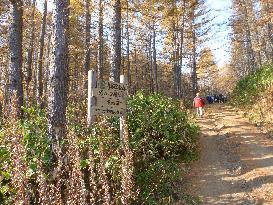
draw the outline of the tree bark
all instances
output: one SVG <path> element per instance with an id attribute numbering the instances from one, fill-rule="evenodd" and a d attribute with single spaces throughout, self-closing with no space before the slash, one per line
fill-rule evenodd
<path id="1" fill-rule="evenodd" d="M 131 71 L 130 56 L 130 42 L 129 27 L 129 0 L 127 0 L 127 8 L 126 12 L 127 11 L 126 15 L 127 20 L 126 25 L 127 23 L 126 27 L 127 39 L 127 78 L 129 89 L 131 88 Z"/>
<path id="2" fill-rule="evenodd" d="M 149 51 L 148 56 L 149 62 L 150 78 L 150 92 L 154 92 L 154 84 L 153 79 L 154 81 L 153 74 L 153 60 L 152 45 L 153 47 L 152 43 L 153 37 L 151 33 L 149 36 L 149 49 L 148 47 Z M 146 72 L 146 76 L 148 73 L 149 72 Z"/>
<path id="3" fill-rule="evenodd" d="M 48 94 L 48 121 L 51 153 L 52 173 L 52 178 L 55 185 L 59 183 L 55 180 L 59 180 L 61 192 L 61 197 L 63 204 L 66 204 L 66 200 L 67 196 L 66 193 L 69 174 L 67 169 L 68 167 L 67 144 L 66 114 L 68 82 L 68 75 L 69 57 L 68 53 L 69 37 L 69 0 L 55 0 L 53 4 L 53 23 L 52 44 L 51 63 L 49 71 L 49 80 L 48 84 L 50 92 Z M 53 176 L 56 171 L 59 175 L 61 179 L 57 179 Z M 58 166 L 61 171 L 57 168 Z"/>
<path id="4" fill-rule="evenodd" d="M 253 43 L 251 37 L 251 31 L 249 23 L 249 16 L 247 6 L 248 8 L 248 6 L 245 0 L 241 0 L 242 6 L 244 8 L 243 12 L 244 16 L 244 20 L 245 26 L 247 44 L 248 57 L 250 62 L 249 64 L 251 72 L 254 72 L 256 69 L 255 55 L 253 47 Z"/>
<path id="5" fill-rule="evenodd" d="M 34 81 L 33 84 L 32 95 L 32 99 L 36 99 L 34 98 L 37 96 L 38 84 L 37 86 L 38 80 L 37 82 L 38 76 L 37 78 L 38 67 L 37 65 L 38 53 L 36 50 L 33 55 L 33 71 L 32 73 Z M 33 103 L 37 103 L 37 100 L 39 99 L 37 99 L 33 101 Z"/>
<path id="6" fill-rule="evenodd" d="M 153 88 L 154 92 L 158 93 L 156 92 L 158 92 L 158 87 L 157 72 L 157 64 L 156 49 L 156 37 L 155 24 L 153 24 Z"/>
<path id="7" fill-rule="evenodd" d="M 193 98 L 196 94 L 198 85 L 197 84 L 197 74 L 196 53 L 196 32 L 195 21 L 196 15 L 195 17 L 196 3 L 198 2 L 194 2 L 192 6 L 191 4 L 190 15 L 190 25 L 192 37 L 192 68 L 191 73 L 192 93 Z"/>
<path id="8" fill-rule="evenodd" d="M 91 41 L 90 34 L 90 25 L 91 21 L 90 8 L 90 0 L 85 0 L 85 48 L 85 54 L 84 69 L 86 78 L 87 80 L 88 72 L 90 69 L 90 51 L 91 53 L 90 46 L 90 39 Z M 86 84 L 86 89 L 87 87 L 87 82 Z"/>
<path id="9" fill-rule="evenodd" d="M 267 61 L 273 63 L 273 43 L 272 26 L 272 22 L 268 21 L 266 24 L 267 36 L 268 42 L 268 50 L 266 47 L 266 51 Z M 272 10 L 273 8 L 273 2 L 269 3 L 269 1 L 264 1 L 266 2 L 262 3 L 262 6 L 266 16 L 272 15 Z M 272 16 L 271 16 L 271 20 L 272 18 Z"/>
<path id="10" fill-rule="evenodd" d="M 173 24 L 173 46 L 172 50 L 173 48 L 172 54 L 173 52 L 173 61 L 172 59 L 173 65 L 173 76 L 174 80 L 173 78 L 174 84 L 174 94 L 177 98 L 178 94 L 178 72 L 177 59 L 177 55 L 176 50 L 177 42 L 176 27 L 175 22 L 171 23 Z"/>
<path id="11" fill-rule="evenodd" d="M 104 16 L 103 7 L 103 0 L 100 0 L 99 3 L 99 35 L 99 41 L 98 58 L 98 77 L 101 82 L 103 80 L 104 68 L 104 50 L 103 33 L 103 29 L 104 31 L 103 24 L 103 14 Z"/>
<path id="12" fill-rule="evenodd" d="M 33 0 L 32 6 L 31 21 L 31 28 L 30 39 L 30 43 L 28 48 L 27 51 L 26 74 L 26 103 L 28 107 L 29 101 L 29 85 L 31 81 L 32 77 L 32 63 L 33 53 L 34 45 L 35 29 L 35 25 L 34 21 L 35 15 L 35 9 L 36 0 Z"/>
<path id="13" fill-rule="evenodd" d="M 119 82 L 120 71 L 121 65 L 121 1 L 119 0 L 115 0 L 114 5 L 114 9 L 113 28 L 113 33 L 114 31 L 113 40 L 113 46 L 112 63 L 110 73 L 110 78 L 112 81 Z"/>
<path id="14" fill-rule="evenodd" d="M 183 97 L 183 90 L 182 85 L 181 72 L 183 64 L 183 53 L 184 37 L 185 17 L 186 7 L 185 9 L 186 5 L 186 0 L 183 0 L 183 9 L 182 22 L 180 34 L 180 60 L 179 65 L 180 63 L 180 68 L 179 85 L 179 97 Z"/>
<path id="15" fill-rule="evenodd" d="M 43 95 L 43 78 L 42 80 L 43 73 L 42 67 L 43 65 L 44 44 L 45 40 L 46 26 L 47 8 L 47 0 L 45 0 L 44 3 L 44 8 L 42 22 L 41 32 L 40 39 L 40 48 L 38 60 L 37 80 L 37 100 L 39 105 L 41 105 L 41 103 Z"/>
<path id="16" fill-rule="evenodd" d="M 90 64 L 91 44 L 91 36 L 90 34 L 91 30 L 90 25 L 91 21 L 90 8 L 90 0 L 85 0 L 85 60 L 84 64 L 85 80 L 85 84 L 84 86 L 87 91 L 88 87 L 88 72 L 90 69 Z M 89 170 L 89 166 L 88 166 L 83 169 L 83 174 L 85 185 L 85 187 L 87 191 L 86 197 L 86 201 L 90 201 L 90 182 L 89 178 L 90 176 Z M 73 88 L 75 91 L 78 86 L 78 74 L 77 65 L 78 63 L 75 63 L 73 84 L 74 84 Z M 84 160 L 85 159 L 87 159 L 89 148 L 85 147 L 83 151 Z M 99 22 L 99 29 L 100 31 L 101 22 Z M 100 3 L 100 11 L 98 12 L 101 12 L 101 0 Z M 101 17 L 101 13 L 99 13 L 99 18 Z M 76 55 L 76 62 L 77 62 L 78 58 Z"/>
<path id="17" fill-rule="evenodd" d="M 52 35 L 52 31 L 51 30 L 48 36 L 48 43 L 46 51 L 47 55 L 46 53 L 46 62 L 45 71 L 44 84 L 43 88 L 44 86 L 44 93 L 43 91 L 45 99 L 47 102 L 48 85 L 47 87 L 48 83 L 49 74 L 50 60 L 51 47 L 50 44 Z"/>
<path id="18" fill-rule="evenodd" d="M 192 62 L 192 82 L 193 96 L 195 96 L 198 88 L 197 81 L 197 75 L 196 70 L 197 72 L 196 63 L 196 37 L 195 30 L 193 30 L 193 54 L 192 59 L 193 57 Z"/>
<path id="19" fill-rule="evenodd" d="M 15 113 L 14 110 L 17 110 L 17 117 L 20 118 L 23 116 L 22 105 L 23 107 L 23 99 L 22 70 L 22 34 L 23 18 L 22 20 L 23 12 L 23 2 L 20 0 L 10 0 L 11 4 L 11 14 L 12 20 L 10 30 L 10 37 L 9 41 L 10 53 L 9 84 L 10 82 L 9 91 L 9 103 L 11 103 L 11 99 L 15 91 L 16 97 L 16 101 L 15 105 L 11 105 L 11 113 Z M 15 106 L 17 107 L 12 107 Z"/>
<path id="20" fill-rule="evenodd" d="M 136 93 L 139 87 L 138 85 L 140 78 L 139 80 L 139 76 L 137 64 L 137 49 L 135 45 L 134 52 L 134 60 L 135 74 L 135 86 L 134 93 Z"/>

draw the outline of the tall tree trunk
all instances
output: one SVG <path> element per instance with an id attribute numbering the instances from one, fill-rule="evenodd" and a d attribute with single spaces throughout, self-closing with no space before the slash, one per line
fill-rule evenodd
<path id="1" fill-rule="evenodd" d="M 255 28 L 255 34 L 256 42 L 259 46 L 259 48 L 257 52 L 257 61 L 259 65 L 260 69 L 262 66 L 262 60 L 261 49 L 262 49 L 260 45 L 261 45 L 261 40 L 260 42 L 259 34 L 257 28 Z"/>
<path id="2" fill-rule="evenodd" d="M 196 34 L 195 21 L 196 15 L 195 17 L 196 3 L 198 2 L 194 2 L 191 6 L 190 13 L 190 24 L 192 36 L 192 65 L 191 76 L 193 97 L 196 94 L 198 85 L 197 84 L 197 74 L 196 53 Z"/>
<path id="3" fill-rule="evenodd" d="M 268 54 L 269 52 L 268 58 L 269 63 L 271 59 L 271 63 L 273 63 L 273 38 L 272 29 L 272 25 L 271 23 L 267 23 L 267 28 L 268 38 L 270 43 L 269 44 L 269 50 Z"/>
<path id="4" fill-rule="evenodd" d="M 120 75 L 124 75 L 125 73 L 125 58 L 122 52 L 122 49 L 121 52 L 121 62 L 120 71 Z M 121 46 L 124 45 L 124 37 L 123 39 L 124 33 L 124 29 L 125 31 L 123 23 L 121 21 Z"/>
<path id="5" fill-rule="evenodd" d="M 10 30 L 10 37 L 9 41 L 10 53 L 10 61 L 9 82 L 10 86 L 9 87 L 9 98 L 10 102 L 14 94 L 15 91 L 16 93 L 16 101 L 14 107 L 11 104 L 11 113 L 15 113 L 14 110 L 17 110 L 17 117 L 21 118 L 23 114 L 22 109 L 23 103 L 23 99 L 22 70 L 22 33 L 23 19 L 22 20 L 23 12 L 23 2 L 20 0 L 10 0 L 11 4 L 11 14 L 12 20 Z"/>
<path id="6" fill-rule="evenodd" d="M 35 9 L 36 0 L 33 0 L 32 6 L 31 21 L 31 28 L 30 39 L 30 43 L 28 48 L 27 51 L 26 74 L 26 104 L 28 107 L 29 101 L 29 85 L 31 81 L 32 77 L 32 65 L 33 53 L 34 45 L 35 29 L 35 25 L 34 21 L 35 15 Z"/>
<path id="7" fill-rule="evenodd" d="M 272 24 L 272 16 L 273 3 L 268 1 L 264 1 L 264 3 L 262 3 L 262 6 L 266 16 L 271 16 L 271 21 L 269 21 L 266 23 L 266 27 L 268 43 L 268 49 L 266 49 L 266 51 L 267 61 L 273 63 L 273 41 Z"/>
<path id="8" fill-rule="evenodd" d="M 193 95 L 194 97 L 196 93 L 198 88 L 197 81 L 197 74 L 196 70 L 197 72 L 196 63 L 196 37 L 195 30 L 193 30 L 193 47 L 192 54 L 193 52 L 192 61 L 192 87 Z"/>
<path id="9" fill-rule="evenodd" d="M 88 85 L 88 72 L 90 69 L 90 63 L 91 43 L 91 36 L 90 34 L 91 30 L 90 25 L 91 21 L 90 8 L 90 0 L 85 0 L 85 47 L 85 60 L 84 62 L 85 84 L 84 86 L 87 91 Z M 89 181 L 90 175 L 89 170 L 89 166 L 88 166 L 83 169 L 83 171 L 84 181 L 87 192 L 86 197 L 86 201 L 90 201 L 90 179 Z M 74 83 L 73 89 L 74 87 L 75 91 L 78 86 L 78 82 L 77 84 L 78 78 L 78 69 L 77 67 L 78 63 L 76 63 L 78 60 L 78 56 L 74 57 L 76 58 L 74 70 L 74 74 L 73 85 Z M 83 155 L 84 159 L 88 159 L 88 155 L 89 149 L 88 147 L 85 147 L 83 151 Z"/>
<path id="10" fill-rule="evenodd" d="M 179 55 L 180 51 L 180 44 L 178 41 L 177 48 L 177 52 L 176 50 L 177 56 L 176 55 L 177 67 L 177 87 L 178 85 L 177 90 L 177 97 L 180 98 L 181 94 L 181 72 L 180 59 Z M 179 37 L 179 33 L 177 33 L 177 38 Z"/>
<path id="11" fill-rule="evenodd" d="M 37 58 L 38 54 L 37 51 L 35 51 L 33 57 L 33 80 L 34 78 L 32 93 L 32 99 L 35 99 L 36 97 L 38 87 L 37 82 L 38 84 L 37 78 L 38 80 L 37 73 L 38 69 L 37 64 L 37 60 L 38 56 Z M 37 99 L 33 101 L 33 103 L 37 103 Z"/>
<path id="12" fill-rule="evenodd" d="M 251 37 L 251 28 L 249 24 L 249 19 L 248 8 L 247 8 L 248 6 L 245 0 L 241 0 L 242 6 L 244 9 L 244 19 L 246 35 L 247 44 L 248 56 L 250 62 L 249 66 L 250 65 L 251 72 L 255 71 L 256 68 L 255 55 L 253 47 L 253 43 Z"/>
<path id="13" fill-rule="evenodd" d="M 42 23 L 40 38 L 40 48 L 38 60 L 37 80 L 37 86 L 38 84 L 37 91 L 37 100 L 39 105 L 41 105 L 41 103 L 43 95 L 43 78 L 42 80 L 43 72 L 42 68 L 43 66 L 43 62 L 44 48 L 45 36 L 46 30 L 46 26 L 47 8 L 47 0 L 45 0 L 44 3 L 44 7 Z"/>
<path id="14" fill-rule="evenodd" d="M 153 88 L 154 92 L 158 92 L 158 83 L 157 76 L 158 78 L 157 73 L 157 64 L 156 49 L 156 35 L 155 26 L 153 23 Z"/>
<path id="15" fill-rule="evenodd" d="M 139 78 L 138 68 L 137 63 L 137 49 L 135 44 L 134 53 L 134 60 L 135 74 L 135 88 L 134 92 L 136 93 L 139 87 L 138 84 L 140 79 Z"/>
<path id="16" fill-rule="evenodd" d="M 149 56 L 148 54 L 149 59 L 149 63 L 150 77 L 150 92 L 154 92 L 154 86 L 153 86 L 154 84 L 153 79 L 154 81 L 153 74 L 153 61 L 152 46 L 152 40 L 153 38 L 151 33 L 149 36 Z M 146 71 L 146 75 L 148 74 Z"/>
<path id="17" fill-rule="evenodd" d="M 172 59 L 173 57 L 172 63 L 173 61 L 173 74 L 174 90 L 174 94 L 177 98 L 178 94 L 178 75 L 177 75 L 178 73 L 177 58 L 176 48 L 177 44 L 176 27 L 175 22 L 173 22 L 173 46 L 172 51 L 173 55 Z"/>
<path id="18" fill-rule="evenodd" d="M 48 85 L 47 87 L 48 83 L 49 74 L 50 60 L 51 47 L 50 45 L 52 33 L 52 32 L 51 30 L 48 36 L 48 40 L 47 41 L 48 43 L 46 51 L 47 52 L 46 57 L 46 64 L 44 72 L 45 73 L 44 82 L 44 90 L 43 94 L 44 92 L 45 101 L 47 101 Z"/>
<path id="19" fill-rule="evenodd" d="M 130 56 L 130 42 L 129 27 L 129 0 L 127 0 L 127 8 L 126 13 L 127 11 L 126 16 L 127 20 L 126 22 L 127 26 L 126 24 L 127 41 L 127 78 L 129 89 L 131 86 L 131 71 Z"/>
<path id="20" fill-rule="evenodd" d="M 99 37 L 98 60 L 98 76 L 100 81 L 104 80 L 103 79 L 104 69 L 104 50 L 103 33 L 103 29 L 104 31 L 103 24 L 103 0 L 100 0 L 99 3 Z"/>
<path id="21" fill-rule="evenodd" d="M 4 66 L 5 71 L 3 77 L 4 79 L 8 79 L 8 80 L 4 81 L 4 86 L 3 90 L 4 92 L 3 107 L 3 115 L 4 113 L 3 117 L 8 117 L 5 115 L 9 114 L 7 109 L 10 108 L 7 106 L 11 105 L 9 103 L 9 72 L 10 64 L 12 62 L 8 63 Z M 9 62 L 9 60 L 6 60 L 9 59 L 10 57 L 8 51 L 5 56 L 6 56 L 6 59 L 3 61 L 5 62 Z"/>
<path id="22" fill-rule="evenodd" d="M 67 148 L 66 112 L 67 102 L 68 78 L 69 54 L 68 56 L 69 24 L 69 0 L 55 0 L 53 4 L 53 23 L 52 44 L 51 63 L 49 71 L 49 81 L 48 83 L 50 92 L 48 94 L 48 115 L 49 133 L 51 149 L 52 176 L 55 181 L 53 173 L 57 170 L 57 172 L 60 176 L 59 182 L 57 181 L 53 182 L 61 189 L 61 199 L 64 205 L 67 197 L 66 193 L 69 174 L 67 168 L 68 163 Z M 59 171 L 58 166 L 62 172 Z"/>
<path id="23" fill-rule="evenodd" d="M 186 0 L 183 0 L 183 9 L 182 22 L 180 34 L 180 63 L 179 61 L 180 68 L 179 85 L 179 93 L 180 93 L 179 97 L 183 97 L 183 90 L 182 85 L 181 72 L 183 64 L 183 52 L 184 38 L 184 34 L 185 20 L 186 4 Z"/>
<path id="24" fill-rule="evenodd" d="M 141 77 L 143 81 L 143 85 L 141 86 L 140 87 L 140 88 L 144 89 L 148 87 L 149 81 L 148 74 L 149 76 L 150 60 L 151 62 L 150 57 L 150 45 L 149 47 L 150 41 L 150 37 L 148 40 L 148 45 L 145 45 L 145 48 L 144 48 L 146 52 L 144 53 L 146 53 L 147 63 L 146 63 L 142 66 L 141 67 Z"/>
<path id="25" fill-rule="evenodd" d="M 77 53 L 74 58 L 75 62 L 73 72 L 73 79 L 71 85 L 72 83 L 72 89 L 74 92 L 75 94 L 75 90 L 77 93 L 79 86 L 78 88 L 79 84 L 79 63 L 77 62 L 81 62 L 80 61 Z"/>
<path id="26" fill-rule="evenodd" d="M 119 82 L 120 71 L 121 67 L 121 1 L 119 0 L 115 0 L 114 5 L 114 10 L 113 29 L 114 34 L 113 37 L 113 46 L 112 63 L 110 73 L 110 78 L 112 81 Z"/>
<path id="27" fill-rule="evenodd" d="M 88 72 L 90 69 L 90 51 L 91 53 L 90 46 L 91 44 L 90 39 L 91 41 L 90 32 L 90 25 L 91 21 L 90 8 L 90 0 L 85 0 L 85 48 L 85 54 L 84 67 L 84 71 L 87 79 Z M 87 88 L 87 81 L 86 79 L 85 87 Z"/>

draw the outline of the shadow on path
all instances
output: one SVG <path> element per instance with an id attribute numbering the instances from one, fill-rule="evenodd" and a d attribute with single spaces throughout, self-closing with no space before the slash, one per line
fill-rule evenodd
<path id="1" fill-rule="evenodd" d="M 245 119 L 237 113 L 230 107 L 223 105 L 216 105 L 207 109 L 205 118 L 198 120 L 201 128 L 200 145 L 200 159 L 192 165 L 191 171 L 185 182 L 188 194 L 198 196 L 203 200 L 202 204 L 215 205 L 225 204 L 244 205 L 260 204 L 273 205 L 273 141 L 267 138 Z"/>

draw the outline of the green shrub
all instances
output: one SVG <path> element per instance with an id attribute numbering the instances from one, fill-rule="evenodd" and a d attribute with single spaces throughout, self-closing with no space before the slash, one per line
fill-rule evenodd
<path id="1" fill-rule="evenodd" d="M 139 194 L 134 204 L 164 204 L 164 200 L 172 195 L 173 185 L 181 176 L 181 170 L 178 163 L 192 161 L 196 156 L 196 143 L 198 131 L 198 127 L 191 121 L 185 112 L 180 111 L 179 104 L 170 98 L 156 94 L 147 96 L 142 93 L 139 93 L 128 100 L 128 121 L 130 144 L 134 158 L 134 168 L 135 190 L 138 190 Z M 100 159 L 99 141 L 103 142 L 103 146 L 105 157 L 105 167 L 113 199 L 118 201 L 120 198 L 121 165 L 120 152 L 121 146 L 119 134 L 119 118 L 106 118 L 105 125 L 98 123 L 91 129 L 86 127 L 85 107 L 84 103 L 69 105 L 67 114 L 68 120 L 68 133 L 75 136 L 80 149 L 79 151 L 82 155 L 81 168 L 85 168 L 89 162 L 83 154 L 88 147 L 94 154 L 94 168 L 97 173 Z M 37 173 L 37 161 L 43 162 L 44 168 L 50 167 L 50 159 L 49 142 L 47 134 L 47 122 L 46 111 L 35 107 L 31 107 L 24 110 L 26 118 L 19 123 L 19 131 L 23 136 L 22 140 L 26 153 L 24 159 L 28 166 L 28 176 L 34 180 Z M 4 124 L 0 134 L 0 174 L 2 179 L 0 190 L 0 200 L 8 204 L 12 193 L 14 192 L 10 186 L 11 169 L 4 169 L 3 164 L 11 164 L 9 151 L 4 144 L 9 143 L 5 138 L 8 134 L 9 124 Z"/>
<path id="2" fill-rule="evenodd" d="M 12 145 L 8 138 L 14 135 L 14 130 L 18 130 L 15 133 L 21 136 L 22 141 L 17 143 L 22 143 L 24 146 L 25 154 L 22 158 L 28 166 L 27 175 L 30 181 L 35 179 L 37 173 L 37 169 L 38 161 L 42 162 L 43 168 L 48 168 L 50 162 L 49 141 L 47 135 L 47 121 L 46 114 L 45 110 L 38 109 L 37 107 L 31 107 L 29 108 L 24 108 L 25 118 L 17 123 L 16 125 L 9 122 L 6 122 L 0 130 L 0 178 L 2 179 L 0 182 L 0 201 L 4 204 L 11 204 L 14 193 L 14 189 L 10 183 L 11 179 L 12 169 L 11 163 L 12 165 L 10 154 Z"/>
<path id="3" fill-rule="evenodd" d="M 11 163 L 9 150 L 7 149 L 6 144 L 4 141 L 5 136 L 4 133 L 4 129 L 2 126 L 0 129 L 0 204 L 7 204 L 11 203 L 10 193 L 12 189 L 10 186 L 11 169 L 8 165 Z"/>
<path id="4" fill-rule="evenodd" d="M 150 95 L 145 95 L 140 92 L 128 100 L 128 123 L 130 144 L 134 157 L 134 166 L 135 190 L 139 191 L 138 197 L 134 203 L 137 204 L 161 204 L 162 199 L 171 196 L 173 185 L 181 176 L 181 170 L 178 163 L 185 162 L 189 162 L 197 158 L 196 144 L 198 128 L 189 118 L 185 112 L 180 111 L 179 103 L 167 97 L 158 94 Z M 94 154 L 95 162 L 99 162 L 99 156 L 98 140 L 103 141 L 106 158 L 106 170 L 110 180 L 110 186 L 113 192 L 119 188 L 121 176 L 119 171 L 121 162 L 119 152 L 121 148 L 119 133 L 119 117 L 107 118 L 107 125 L 103 127 L 96 123 L 92 134 L 76 122 L 73 122 L 74 114 L 72 114 L 69 121 L 69 126 L 79 137 L 88 132 L 89 138 L 82 143 L 84 148 L 88 143 L 92 149 Z M 80 112 L 74 107 L 75 114 Z M 88 164 L 84 159 L 83 164 Z M 101 133 L 104 133 L 102 137 Z"/>
<path id="5" fill-rule="evenodd" d="M 195 145 L 197 131 L 197 127 L 190 123 L 186 113 L 185 112 L 181 112 L 177 104 L 169 98 L 166 98 L 160 95 L 155 95 L 145 96 L 141 93 L 139 93 L 129 101 L 129 112 L 128 117 L 131 142 L 134 153 L 138 156 L 142 156 L 140 161 L 136 162 L 148 161 L 148 162 L 159 159 L 178 159 L 183 156 L 185 156 L 188 152 L 192 150 Z"/>
<path id="6" fill-rule="evenodd" d="M 37 107 L 31 107 L 23 110 L 26 116 L 24 120 L 23 119 L 21 123 L 21 127 L 23 134 L 23 142 L 26 152 L 26 161 L 28 162 L 30 175 L 35 173 L 36 175 L 38 159 L 43 163 L 44 168 L 48 168 L 50 165 L 50 156 L 49 143 L 49 139 L 47 135 L 47 122 L 46 111 Z"/>
<path id="7" fill-rule="evenodd" d="M 256 71 L 256 72 L 249 75 L 239 81 L 236 86 L 232 94 L 232 104 L 237 105 L 250 105 L 254 103 L 256 98 L 260 95 L 262 94 L 269 84 L 273 82 L 273 64 L 269 64 Z"/>
<path id="8" fill-rule="evenodd" d="M 135 162 L 136 182 L 140 189 L 140 201 L 150 202 L 147 204 L 153 204 L 152 200 L 157 204 L 159 199 L 169 195 L 170 193 L 172 183 L 178 179 L 179 173 L 178 163 L 182 161 L 191 161 L 196 152 L 195 148 L 198 130 L 198 128 L 192 123 L 190 121 L 186 113 L 180 111 L 178 103 L 169 98 L 156 94 L 148 96 L 144 96 L 141 92 L 129 100 L 129 112 L 128 117 L 131 145 L 135 157 L 134 162 Z"/>

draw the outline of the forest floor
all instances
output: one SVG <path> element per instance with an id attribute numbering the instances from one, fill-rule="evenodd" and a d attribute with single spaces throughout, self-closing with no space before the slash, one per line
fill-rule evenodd
<path id="1" fill-rule="evenodd" d="M 193 163 L 189 174 L 184 181 L 184 186 L 187 187 L 186 193 L 200 198 L 203 205 L 220 205 L 224 204 L 233 205 L 257 205 L 261 204 L 268 205 L 273 205 L 273 137 L 263 133 L 255 126 L 249 123 L 249 121 L 231 107 L 226 105 L 221 104 L 206 107 L 204 118 L 198 119 L 201 130 L 201 134 L 199 143 L 200 153 L 200 159 Z"/>

